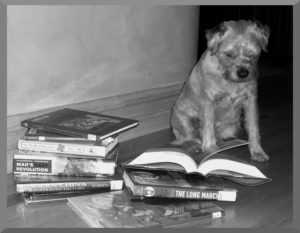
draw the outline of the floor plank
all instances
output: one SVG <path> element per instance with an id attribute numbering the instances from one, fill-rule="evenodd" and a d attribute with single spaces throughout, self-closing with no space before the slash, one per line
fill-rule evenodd
<path id="1" fill-rule="evenodd" d="M 238 197 L 236 202 L 217 202 L 219 206 L 225 209 L 226 215 L 224 219 L 202 223 L 193 223 L 192 227 L 201 227 L 216 228 L 223 227 L 227 228 L 270 227 L 289 227 L 292 225 L 293 211 L 293 144 L 292 106 L 291 102 L 283 102 L 272 106 L 267 106 L 262 109 L 260 123 L 261 127 L 262 143 L 265 150 L 270 156 L 270 161 L 265 163 L 256 163 L 257 167 L 263 171 L 268 177 L 272 178 L 272 182 L 254 187 L 249 187 L 233 184 L 238 190 Z M 8 174 L 8 211 L 9 225 L 16 227 L 86 227 L 86 224 L 73 212 L 68 207 L 67 203 L 57 203 L 49 205 L 45 205 L 25 206 L 22 202 L 20 196 L 15 195 L 14 185 L 12 181 L 12 176 Z M 150 148 L 162 146 L 173 140 L 173 135 L 170 129 L 154 133 L 121 143 L 120 152 L 119 163 L 127 161 L 146 150 Z M 234 152 L 236 155 L 246 159 L 251 157 L 247 148 L 237 148 Z"/>

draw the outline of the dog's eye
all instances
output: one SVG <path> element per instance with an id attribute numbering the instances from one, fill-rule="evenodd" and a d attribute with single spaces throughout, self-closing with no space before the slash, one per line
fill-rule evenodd
<path id="1" fill-rule="evenodd" d="M 257 54 L 251 54 L 247 56 L 251 59 L 254 59 L 255 60 L 259 58 L 259 55 Z"/>
<path id="2" fill-rule="evenodd" d="M 226 57 L 230 58 L 234 58 L 234 54 L 232 53 L 227 52 L 226 54 L 225 52 Z"/>

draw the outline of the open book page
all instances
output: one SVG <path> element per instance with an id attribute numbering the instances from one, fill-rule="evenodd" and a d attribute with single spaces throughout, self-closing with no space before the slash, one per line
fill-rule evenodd
<path id="1" fill-rule="evenodd" d="M 201 154 L 202 160 L 201 160 L 198 168 L 198 172 L 204 175 L 210 174 L 217 175 L 232 177 L 241 178 L 239 179 L 247 178 L 251 178 L 268 179 L 265 175 L 254 166 L 246 161 L 239 158 L 235 156 L 231 156 L 230 154 L 220 153 L 220 152 L 240 146 L 247 145 L 249 142 L 239 139 L 228 141 L 220 144 L 214 148 Z"/>
<path id="2" fill-rule="evenodd" d="M 163 168 L 173 170 L 184 170 L 188 173 L 199 172 L 198 167 L 202 160 L 205 160 L 222 151 L 230 149 L 236 147 L 248 144 L 248 142 L 240 139 L 235 139 L 227 142 L 223 142 L 214 148 L 208 151 L 198 154 L 191 155 L 187 153 L 187 152 L 180 148 L 172 147 L 158 148 L 150 149 L 146 151 L 130 162 L 128 165 L 136 165 L 155 169 L 159 169 Z"/>
<path id="3" fill-rule="evenodd" d="M 197 168 L 198 166 L 192 157 L 183 150 L 178 148 L 173 148 L 169 147 L 171 148 L 157 148 L 148 150 L 143 153 L 130 162 L 128 165 L 136 165 L 144 167 L 155 168 L 163 168 L 172 170 L 176 170 L 184 168 L 188 173 L 193 172 L 197 172 Z"/>
<path id="4" fill-rule="evenodd" d="M 248 142 L 240 139 L 234 139 L 236 140 L 227 141 L 222 143 L 210 150 L 202 153 L 190 155 L 182 149 L 173 147 L 157 148 L 148 150 L 130 162 L 122 165 L 130 167 L 143 168 L 154 170 L 168 170 L 179 171 L 187 173 L 199 173 L 205 176 L 211 175 L 220 176 L 241 184 L 248 185 L 255 185 L 271 181 L 271 179 L 266 177 L 254 164 L 247 160 L 241 159 L 223 151 L 248 144 Z"/>
<path id="5" fill-rule="evenodd" d="M 227 141 L 220 143 L 215 147 L 207 151 L 201 153 L 200 156 L 202 158 L 203 158 L 201 162 L 210 158 L 214 155 L 225 150 L 228 150 L 237 147 L 249 144 L 250 143 L 244 140 L 239 139 L 235 139 L 233 140 Z"/>
<path id="6" fill-rule="evenodd" d="M 226 154 L 220 153 L 218 153 L 218 154 L 215 158 L 211 157 L 211 158 L 203 161 L 198 168 L 198 172 L 204 175 L 211 174 L 227 175 L 241 177 L 242 174 L 243 176 L 244 177 L 261 178 L 263 179 L 267 177 L 254 166 L 241 159 Z"/>

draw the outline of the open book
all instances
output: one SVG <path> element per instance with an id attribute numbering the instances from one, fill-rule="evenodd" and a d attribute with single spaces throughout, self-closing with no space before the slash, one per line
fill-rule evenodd
<path id="1" fill-rule="evenodd" d="M 151 169 L 161 169 L 179 171 L 187 173 L 198 173 L 204 176 L 213 175 L 220 176 L 245 185 L 254 185 L 267 182 L 271 180 L 264 175 L 257 167 L 250 163 L 223 151 L 236 147 L 245 145 L 249 142 L 238 139 L 229 141 L 225 142 L 208 151 L 204 152 L 195 156 L 190 155 L 185 151 L 179 148 L 174 148 L 170 147 L 166 148 L 159 148 L 149 149 L 128 163 L 123 164 L 124 166 Z"/>

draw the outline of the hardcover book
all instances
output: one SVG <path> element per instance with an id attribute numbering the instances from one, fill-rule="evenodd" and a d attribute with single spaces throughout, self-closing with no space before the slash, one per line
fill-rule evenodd
<path id="1" fill-rule="evenodd" d="M 78 137 L 73 137 L 68 135 L 60 134 L 52 132 L 41 130 L 34 128 L 28 128 L 23 136 L 24 140 L 44 141 L 51 142 L 67 142 L 71 143 L 86 142 L 95 143 L 95 141 L 87 139 L 88 138 Z M 99 142 L 100 144 L 100 142 L 105 145 L 113 141 L 116 137 L 117 136 L 113 136 L 105 139 Z"/>
<path id="2" fill-rule="evenodd" d="M 159 199 L 153 199 L 146 201 L 132 201 L 127 190 L 90 195 L 88 195 L 68 198 L 68 204 L 75 212 L 85 220 L 90 227 L 107 228 L 125 228 L 160 227 L 178 227 L 183 226 L 186 224 L 192 224 L 200 221 L 216 219 L 223 217 L 225 213 L 223 209 L 219 207 L 215 204 L 210 202 L 206 202 L 182 200 L 174 200 L 161 198 Z"/>
<path id="3" fill-rule="evenodd" d="M 16 191 L 18 193 L 47 193 L 45 194 L 61 192 L 63 193 L 68 192 L 83 192 L 100 191 L 104 191 L 121 190 L 123 186 L 123 181 L 120 175 L 99 177 L 87 177 L 53 176 L 41 176 L 15 175 Z"/>
<path id="4" fill-rule="evenodd" d="M 18 149 L 23 150 L 54 153 L 71 154 L 82 155 L 102 157 L 106 157 L 107 154 L 115 148 L 118 143 L 118 136 L 110 140 L 105 139 L 103 142 L 78 142 L 80 141 L 74 142 L 70 141 L 66 142 L 46 141 L 31 140 L 27 140 L 19 139 L 18 142 Z"/>
<path id="5" fill-rule="evenodd" d="M 26 205 L 39 204 L 55 202 L 59 202 L 61 201 L 66 202 L 68 198 L 79 196 L 95 194 L 100 193 L 107 192 L 107 190 L 97 190 L 95 191 L 82 191 L 66 192 L 46 193 L 24 193 L 23 196 L 24 202 Z"/>
<path id="6" fill-rule="evenodd" d="M 23 151 L 20 150 L 18 153 L 14 155 L 13 162 L 13 170 L 14 174 L 42 175 L 48 175 L 71 176 L 89 176 L 96 177 L 106 175 L 114 175 L 116 168 L 118 153 L 119 149 L 115 148 L 106 158 L 99 158 L 87 156 L 81 157 L 83 156 L 52 153 L 39 152 Z"/>
<path id="7" fill-rule="evenodd" d="M 151 170 L 155 169 L 162 170 L 169 170 L 180 171 L 186 173 L 197 173 L 204 176 L 211 175 L 220 176 L 238 183 L 246 185 L 257 185 L 271 181 L 271 179 L 267 177 L 250 161 L 246 161 L 229 154 L 229 152 L 222 152 L 232 148 L 249 144 L 247 142 L 236 138 L 235 140 L 227 141 L 220 144 L 211 150 L 193 156 L 189 154 L 181 148 L 176 148 L 172 147 L 168 148 L 159 148 L 149 149 L 131 161 L 122 165 L 125 167 L 146 168 Z"/>
<path id="8" fill-rule="evenodd" d="M 174 171 L 152 170 L 124 168 L 123 178 L 125 185 L 131 194 L 135 197 L 152 197 L 172 198 L 183 199 L 206 200 L 229 201 L 236 201 L 237 190 L 229 186 L 226 181 L 220 178 L 212 176 L 206 177 L 200 176 L 196 174 L 192 175 L 190 174 L 186 174 Z"/>
<path id="9" fill-rule="evenodd" d="M 96 141 L 100 141 L 108 137 L 118 134 L 122 132 L 130 129 L 138 125 L 138 121 L 136 120 L 118 117 L 95 113 L 66 108 L 62 109 L 21 121 L 21 126 L 29 128 L 34 128 L 42 130 L 56 133 L 63 134 L 75 137 L 82 137 L 91 140 Z"/>

